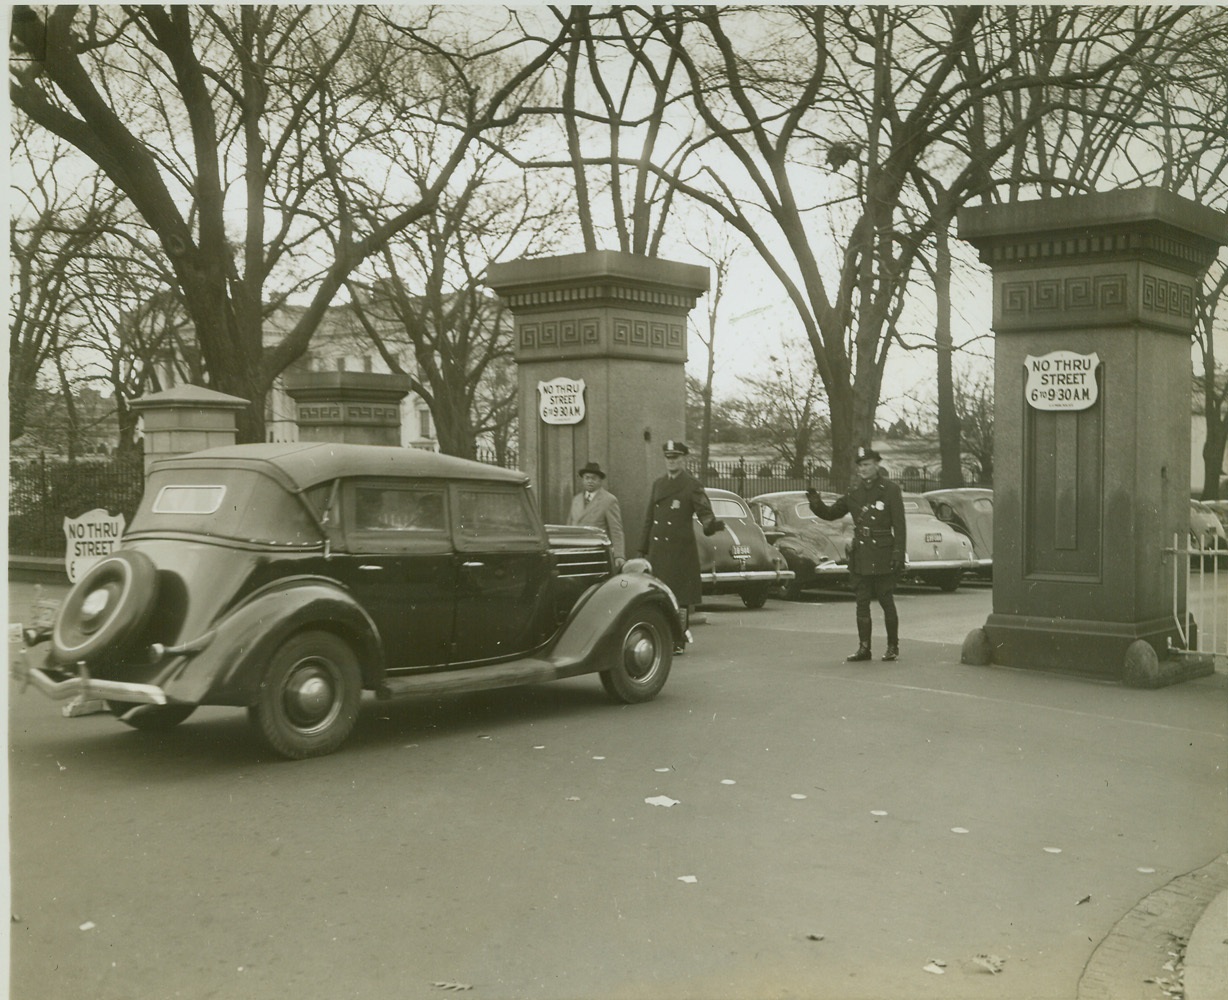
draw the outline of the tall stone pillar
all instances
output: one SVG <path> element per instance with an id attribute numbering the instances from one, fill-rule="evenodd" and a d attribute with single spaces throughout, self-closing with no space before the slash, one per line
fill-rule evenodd
<path id="1" fill-rule="evenodd" d="M 152 464 L 161 459 L 211 448 L 233 445 L 236 439 L 236 414 L 250 404 L 248 400 L 194 385 L 178 385 L 134 400 L 131 407 L 141 415 L 144 444 L 144 467 L 147 475 Z"/>
<path id="2" fill-rule="evenodd" d="M 486 281 L 504 300 L 515 317 L 515 355 L 518 362 L 520 465 L 534 483 L 546 522 L 564 522 L 577 485 L 576 470 L 591 459 L 609 472 L 608 486 L 620 499 L 630 556 L 638 545 L 652 481 L 664 472 L 662 444 L 685 436 L 686 317 L 710 282 L 707 268 L 611 250 L 491 264 Z"/>
<path id="3" fill-rule="evenodd" d="M 965 644 L 965 660 L 1100 675 L 1152 687 L 1164 682 L 1157 665 L 1179 634 L 1173 616 L 1173 537 L 1187 538 L 1190 494 L 1191 348 L 1196 288 L 1221 244 L 1228 242 L 1228 217 L 1160 189 L 1136 189 L 1035 202 L 967 209 L 959 214 L 959 232 L 993 269 L 993 327 L 995 334 L 995 501 L 993 614 Z"/>
<path id="4" fill-rule="evenodd" d="M 359 372 L 332 371 L 293 374 L 285 377 L 285 389 L 296 405 L 296 418 L 300 441 L 348 443 L 401 446 L 401 424 L 400 403 L 410 390 L 410 378 L 405 375 Z"/>

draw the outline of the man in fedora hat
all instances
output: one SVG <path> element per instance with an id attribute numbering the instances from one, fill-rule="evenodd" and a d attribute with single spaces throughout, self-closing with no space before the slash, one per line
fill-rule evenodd
<path id="1" fill-rule="evenodd" d="M 596 526 L 605 530 L 612 543 L 612 552 L 616 569 L 620 569 L 625 561 L 625 539 L 619 502 L 616 496 L 605 488 L 606 474 L 596 462 L 590 461 L 577 472 L 584 488 L 574 496 L 567 524 Z"/>
<path id="2" fill-rule="evenodd" d="M 857 475 L 845 494 L 828 506 L 812 487 L 806 491 L 810 507 L 816 515 L 826 520 L 835 520 L 851 513 L 854 524 L 854 535 L 849 554 L 849 571 L 855 590 L 859 647 L 847 660 L 855 662 L 869 660 L 871 656 L 871 600 L 876 599 L 882 608 L 888 644 L 882 660 L 893 661 L 899 656 L 898 616 L 894 601 L 895 583 L 904 568 L 907 529 L 901 489 L 880 469 L 881 455 L 866 445 L 857 454 Z"/>
<path id="3" fill-rule="evenodd" d="M 684 468 L 684 458 L 690 452 L 683 441 L 668 440 L 663 444 L 667 473 L 653 483 L 640 551 L 651 563 L 653 574 L 669 586 L 678 601 L 683 628 L 689 637 L 689 615 L 691 607 L 699 603 L 702 596 L 698 550 L 692 526 L 692 517 L 698 517 L 706 536 L 714 534 L 724 527 L 724 523 L 715 517 L 708 497 L 699 481 Z M 685 645 L 675 647 L 676 655 L 685 651 Z"/>

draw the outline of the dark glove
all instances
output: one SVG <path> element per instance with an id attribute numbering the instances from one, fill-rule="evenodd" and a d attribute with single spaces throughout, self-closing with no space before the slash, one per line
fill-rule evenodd
<path id="1" fill-rule="evenodd" d="M 890 571 L 892 575 L 897 576 L 901 575 L 904 571 L 905 565 L 902 560 L 892 559 L 890 566 Z"/>
<path id="2" fill-rule="evenodd" d="M 808 501 L 813 502 L 821 498 L 820 492 L 812 487 L 809 487 L 804 491 Z"/>
<path id="3" fill-rule="evenodd" d="M 714 519 L 703 528 L 705 536 L 711 536 L 725 529 L 725 523 L 719 519 Z"/>

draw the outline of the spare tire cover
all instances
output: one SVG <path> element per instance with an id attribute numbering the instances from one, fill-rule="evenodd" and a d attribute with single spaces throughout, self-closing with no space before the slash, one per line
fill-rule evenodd
<path id="1" fill-rule="evenodd" d="M 52 649 L 54 660 L 63 663 L 95 660 L 102 655 L 119 656 L 126 652 L 148 621 L 156 604 L 158 577 L 157 569 L 149 558 L 140 551 L 121 549 L 94 564 L 70 591 L 57 616 L 52 635 Z"/>

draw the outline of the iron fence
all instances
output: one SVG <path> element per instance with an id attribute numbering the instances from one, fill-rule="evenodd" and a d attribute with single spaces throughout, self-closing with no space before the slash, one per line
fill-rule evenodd
<path id="1" fill-rule="evenodd" d="M 847 485 L 847 478 L 833 476 L 826 467 L 810 464 L 798 473 L 783 462 L 740 459 L 711 459 L 706 470 L 701 472 L 698 461 L 690 461 L 689 469 L 705 486 L 730 490 L 747 499 L 765 493 L 805 489 L 811 487 L 823 491 L 843 492 Z M 923 492 L 941 487 L 940 478 L 922 471 L 918 473 L 892 474 L 891 478 L 906 492 Z"/>
<path id="2" fill-rule="evenodd" d="M 9 552 L 15 555 L 51 557 L 63 557 L 66 544 L 62 521 L 97 508 L 106 509 L 111 516 L 123 513 L 126 523 L 130 523 L 139 503 L 144 484 L 143 461 L 139 458 L 128 460 L 115 459 L 67 461 L 43 458 L 29 460 L 11 460 L 9 467 Z"/>

